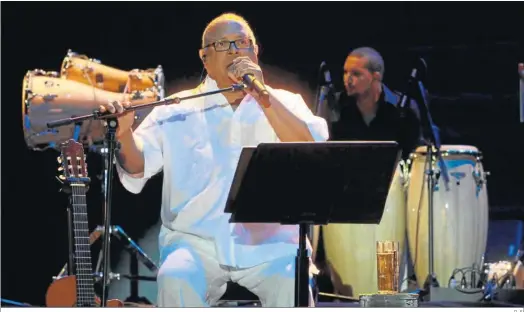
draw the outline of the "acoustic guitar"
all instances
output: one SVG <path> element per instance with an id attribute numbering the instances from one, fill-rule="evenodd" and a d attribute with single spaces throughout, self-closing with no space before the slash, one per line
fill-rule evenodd
<path id="1" fill-rule="evenodd" d="M 101 305 L 101 300 L 96 296 L 94 288 L 94 276 L 92 270 L 92 261 L 90 249 L 90 241 L 86 200 L 86 193 L 90 180 L 88 176 L 83 147 L 83 145 L 71 139 L 61 144 L 61 156 L 57 158 L 61 166 L 58 171 L 63 170 L 63 174 L 59 177 L 64 183 L 62 190 L 69 195 L 73 213 L 74 262 L 76 275 L 70 275 L 58 278 L 49 286 L 46 295 L 46 307 L 96 307 Z M 109 307 L 122 307 L 125 305 L 119 300 L 108 300 L 106 306 Z"/>

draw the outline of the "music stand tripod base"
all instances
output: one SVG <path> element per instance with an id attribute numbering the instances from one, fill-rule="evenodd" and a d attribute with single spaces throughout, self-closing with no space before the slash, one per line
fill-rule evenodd
<path id="1" fill-rule="evenodd" d="M 345 142 L 283 143 L 264 143 L 254 147 L 247 147 L 242 150 L 224 211 L 231 214 L 230 222 L 295 224 L 299 227 L 299 244 L 297 252 L 295 274 L 295 307 L 309 307 L 309 261 L 306 244 L 308 226 L 313 224 L 320 225 L 331 223 L 349 223 L 378 224 L 381 220 L 390 184 L 400 156 L 397 142 L 378 142 L 349 141 Z"/>

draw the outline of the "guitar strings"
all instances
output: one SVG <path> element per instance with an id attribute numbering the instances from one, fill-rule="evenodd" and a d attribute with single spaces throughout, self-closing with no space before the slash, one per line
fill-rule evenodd
<path id="1" fill-rule="evenodd" d="M 77 306 L 95 306 L 94 278 L 93 278 L 89 236 L 89 232 L 87 206 L 85 192 L 85 185 L 76 183 L 77 184 L 71 184 L 72 190 L 73 222 L 74 237 L 75 243 L 76 270 L 77 296 Z"/>

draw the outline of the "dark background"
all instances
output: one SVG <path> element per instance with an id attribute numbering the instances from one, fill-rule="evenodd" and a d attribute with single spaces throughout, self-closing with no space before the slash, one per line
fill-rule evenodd
<path id="1" fill-rule="evenodd" d="M 414 3 L 254 2 L 245 3 L 119 2 L 2 3 L 2 271 L 2 297 L 42 306 L 46 289 L 67 259 L 66 196 L 60 192 L 55 178 L 57 167 L 55 151 L 35 152 L 26 148 L 21 125 L 21 84 L 26 71 L 38 68 L 57 72 L 68 49 L 101 60 L 103 64 L 126 70 L 151 68 L 161 63 L 170 90 L 181 89 L 173 81 L 200 75 L 202 68 L 197 52 L 206 23 L 222 12 L 233 11 L 243 15 L 251 23 L 262 46 L 261 61 L 300 79 L 299 84 L 310 88 L 303 95 L 313 105 L 319 66 L 324 59 L 328 64 L 336 81 L 341 81 L 340 70 L 349 50 L 361 46 L 372 46 L 382 53 L 386 64 L 385 83 L 394 89 L 403 89 L 415 57 L 424 57 L 429 66 L 425 84 L 432 96 L 431 109 L 434 120 L 443 129 L 443 143 L 475 145 L 484 153 L 483 166 L 492 173 L 488 181 L 492 220 L 522 218 L 524 209 L 524 125 L 518 122 L 518 89 L 517 62 L 524 62 L 522 14 L 524 7 L 521 3 Z M 159 219 L 160 177 L 156 177 L 139 196 L 124 191 L 118 180 L 114 180 L 113 221 L 123 227 L 132 238 L 138 238 Z M 99 181 L 94 177 L 88 197 L 91 228 L 102 223 L 102 197 Z M 94 176 L 101 173 L 100 156 L 89 154 L 89 171 Z"/>

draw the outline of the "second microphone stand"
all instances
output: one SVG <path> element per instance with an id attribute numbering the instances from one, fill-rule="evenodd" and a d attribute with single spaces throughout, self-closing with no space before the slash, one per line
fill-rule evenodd
<path id="1" fill-rule="evenodd" d="M 429 292 L 431 287 L 440 287 L 437 277 L 434 270 L 434 194 L 438 180 L 441 176 L 444 179 L 446 191 L 449 187 L 449 178 L 446 165 L 441 154 L 441 145 L 440 138 L 437 132 L 437 128 L 433 122 L 429 108 L 429 103 L 423 83 L 419 80 L 417 86 L 417 90 L 419 101 L 417 101 L 420 112 L 421 119 L 424 131 L 427 150 L 426 159 L 426 170 L 425 174 L 427 178 L 428 206 L 428 275 L 424 283 L 424 290 Z M 441 169 L 437 173 L 434 168 L 434 158 Z M 422 60 L 424 64 L 426 63 Z"/>
<path id="2" fill-rule="evenodd" d="M 107 148 L 107 153 L 106 157 L 107 171 L 105 190 L 104 213 L 104 233 L 103 252 L 102 287 L 101 306 L 105 308 L 108 295 L 108 285 L 110 277 L 109 261 L 111 224 L 111 203 L 113 184 L 113 174 L 114 170 L 113 161 L 115 157 L 117 146 L 116 132 L 118 128 L 118 118 L 119 114 L 102 113 L 96 109 L 92 114 L 90 114 L 62 119 L 47 123 L 47 127 L 51 129 L 71 124 L 78 123 L 88 120 L 106 120 L 107 131 L 105 137 L 105 141 Z M 157 106 L 164 105 L 178 104 L 183 101 L 191 99 L 225 92 L 240 91 L 245 88 L 245 84 L 235 84 L 230 87 L 184 97 L 174 97 L 145 104 L 137 105 L 126 109 L 126 112 Z"/>

